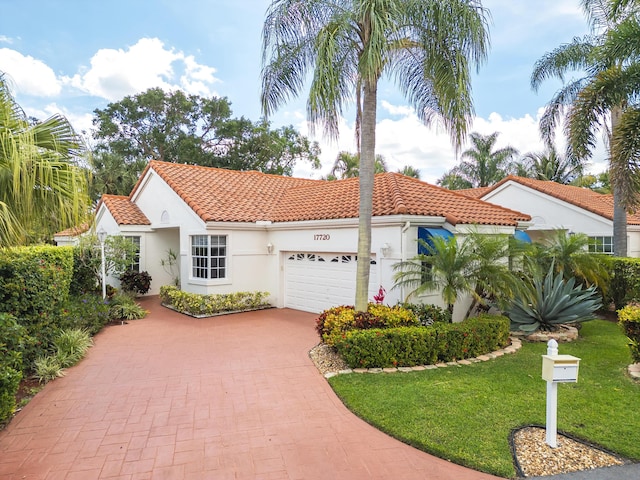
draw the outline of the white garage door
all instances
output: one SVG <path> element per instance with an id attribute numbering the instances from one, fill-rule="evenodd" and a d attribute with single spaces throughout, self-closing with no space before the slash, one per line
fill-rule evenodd
<path id="1" fill-rule="evenodd" d="M 357 264 L 357 256 L 353 254 L 325 254 L 294 252 L 285 255 L 285 307 L 316 313 L 338 305 L 353 305 L 355 298 L 355 284 Z M 372 258 L 371 265 L 369 289 L 369 300 L 379 291 L 377 262 Z"/>

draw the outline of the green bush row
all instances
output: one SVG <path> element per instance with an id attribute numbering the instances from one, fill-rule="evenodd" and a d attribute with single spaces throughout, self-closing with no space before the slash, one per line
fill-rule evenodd
<path id="1" fill-rule="evenodd" d="M 15 398 L 22 376 L 22 354 L 25 348 L 25 345 L 29 338 L 26 333 L 26 329 L 20 325 L 12 315 L 4 313 L 0 313 L 0 424 L 10 418 L 15 410 L 16 405 Z"/>
<path id="2" fill-rule="evenodd" d="M 508 344 L 509 332 L 509 319 L 503 316 L 483 315 L 482 316 L 470 318 L 461 323 L 448 324 L 444 323 L 435 323 L 431 326 L 419 326 L 348 331 L 335 340 L 334 344 L 341 356 L 351 368 L 366 368 L 426 365 L 475 357 L 500 349 Z"/>
<path id="3" fill-rule="evenodd" d="M 204 316 L 227 312 L 251 310 L 261 308 L 266 308 L 271 306 L 266 299 L 270 294 L 267 292 L 239 292 L 227 294 L 208 294 L 210 295 L 188 293 L 183 291 L 172 285 L 168 285 L 160 287 L 160 297 L 163 304 L 173 308 L 181 312 L 196 316 Z"/>
<path id="4" fill-rule="evenodd" d="M 629 340 L 629 346 L 631 351 L 631 355 L 634 363 L 640 362 L 640 306 L 636 305 L 627 305 L 627 306 L 619 310 L 618 313 L 619 322 L 623 329 Z"/>

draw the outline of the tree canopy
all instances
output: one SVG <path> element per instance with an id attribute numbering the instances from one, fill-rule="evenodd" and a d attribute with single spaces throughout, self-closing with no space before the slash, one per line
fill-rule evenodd
<path id="1" fill-rule="evenodd" d="M 96 185 L 106 189 L 96 193 L 120 193 L 130 185 L 130 176 L 136 176 L 150 159 L 240 170 L 256 170 L 271 174 L 291 175 L 298 160 L 309 162 L 313 168 L 319 168 L 319 145 L 297 132 L 292 125 L 273 129 L 268 121 L 262 120 L 255 122 L 245 118 L 232 118 L 231 103 L 225 98 L 205 98 L 194 95 L 188 95 L 181 91 L 167 92 L 159 88 L 153 88 L 142 93 L 127 97 L 102 109 L 95 109 L 93 123 L 95 128 L 93 135 L 97 143 L 95 150 L 96 159 L 95 166 Z M 107 171 L 107 165 L 116 171 Z"/>

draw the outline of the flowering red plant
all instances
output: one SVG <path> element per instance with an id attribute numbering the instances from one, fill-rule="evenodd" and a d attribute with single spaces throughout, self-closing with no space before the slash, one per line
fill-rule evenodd
<path id="1" fill-rule="evenodd" d="M 375 299 L 376 304 L 382 304 L 384 300 L 386 292 L 386 291 L 381 285 L 378 292 L 378 294 L 373 296 L 374 301 Z"/>

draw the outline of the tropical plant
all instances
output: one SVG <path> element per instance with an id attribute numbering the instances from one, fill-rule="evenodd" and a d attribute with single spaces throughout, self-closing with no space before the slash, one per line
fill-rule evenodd
<path id="1" fill-rule="evenodd" d="M 524 166 L 524 176 L 545 181 L 551 181 L 563 184 L 570 184 L 578 178 L 582 176 L 584 166 L 584 162 L 572 158 L 570 154 L 565 155 L 559 154 L 554 146 L 547 146 L 546 150 L 542 152 L 532 152 L 525 154 L 520 163 Z"/>
<path id="2" fill-rule="evenodd" d="M 330 172 L 331 176 L 337 179 L 353 178 L 359 176 L 359 167 L 360 163 L 359 154 L 354 154 L 344 151 L 338 153 L 338 155 Z M 381 155 L 376 155 L 375 158 L 374 173 L 383 173 L 387 171 L 387 166 L 385 158 Z"/>
<path id="3" fill-rule="evenodd" d="M 128 270 L 121 274 L 119 278 L 122 289 L 126 292 L 142 295 L 146 294 L 150 289 L 152 278 L 147 271 L 137 272 L 132 270 Z"/>
<path id="4" fill-rule="evenodd" d="M 45 355 L 47 356 L 38 357 L 34 363 L 35 369 L 34 376 L 41 384 L 46 383 L 60 377 L 65 376 L 65 372 L 57 356 L 53 355 Z"/>
<path id="5" fill-rule="evenodd" d="M 518 278 L 508 269 L 509 245 L 506 236 L 494 236 L 472 232 L 459 243 L 455 237 L 444 238 L 440 237 L 432 237 L 429 242 L 419 239 L 418 241 L 425 249 L 427 253 L 418 255 L 412 259 L 397 263 L 393 267 L 396 271 L 394 288 L 403 287 L 410 288 L 406 299 L 427 292 L 440 291 L 449 312 L 453 313 L 454 305 L 461 294 L 470 294 L 474 299 L 467 313 L 467 317 L 478 304 L 488 306 L 489 302 L 499 302 L 504 307 L 515 294 L 519 285 Z"/>
<path id="6" fill-rule="evenodd" d="M 164 271 L 172 277 L 173 285 L 178 287 L 180 283 L 179 272 L 176 271 L 176 267 L 178 264 L 178 258 L 177 254 L 173 249 L 169 248 L 166 253 L 166 257 L 160 260 L 161 265 Z"/>
<path id="7" fill-rule="evenodd" d="M 60 365 L 64 368 L 72 366 L 79 362 L 85 355 L 88 349 L 93 345 L 93 341 L 88 331 L 84 329 L 70 329 L 59 332 L 53 340 L 53 347 L 55 350 L 55 356 L 58 360 Z"/>
<path id="8" fill-rule="evenodd" d="M 566 74 L 573 71 L 583 75 L 565 83 L 549 102 L 540 122 L 540 130 L 546 141 L 551 145 L 557 125 L 561 119 L 565 119 L 569 146 L 574 156 L 580 159 L 589 158 L 596 142 L 595 133 L 602 128 L 608 138 L 610 170 L 614 199 L 614 256 L 627 256 L 627 230 L 626 209 L 636 204 L 638 200 L 637 194 L 640 178 L 636 162 L 640 150 L 636 144 L 637 125 L 634 121 L 638 116 L 634 103 L 638 93 L 637 73 L 640 66 L 635 60 L 640 47 L 637 36 L 627 35 L 631 29 L 639 32 L 638 17 L 632 14 L 630 2 L 609 2 L 601 0 L 582 0 L 582 5 L 592 28 L 592 34 L 571 41 L 546 54 L 536 62 L 531 79 L 532 88 L 536 91 L 546 79 L 556 77 L 564 82 Z"/>
<path id="9" fill-rule="evenodd" d="M 414 167 L 409 165 L 406 165 L 397 171 L 403 175 L 414 178 L 419 179 L 420 179 L 420 170 Z"/>
<path id="10" fill-rule="evenodd" d="M 109 306 L 109 315 L 112 320 L 135 320 L 144 318 L 148 312 L 138 304 L 130 293 L 125 292 L 123 293 L 118 293 L 111 298 Z"/>
<path id="11" fill-rule="evenodd" d="M 466 188 L 486 187 L 496 183 L 509 174 L 513 167 L 513 157 L 518 153 L 515 148 L 508 146 L 499 149 L 495 149 L 495 145 L 499 134 L 495 132 L 489 135 L 482 135 L 474 131 L 470 135 L 472 146 L 461 154 L 463 161 L 447 173 L 460 177 L 471 186 Z"/>
<path id="12" fill-rule="evenodd" d="M 58 114 L 42 122 L 29 119 L 13 97 L 5 77 L 0 72 L 0 247 L 22 245 L 49 240 L 54 233 L 80 224 L 89 209 L 87 172 L 76 165 L 76 159 L 85 152 L 82 143 L 67 120 Z"/>
<path id="13" fill-rule="evenodd" d="M 545 275 L 544 279 L 540 276 L 535 276 L 529 286 L 527 294 L 516 296 L 507 314 L 511 321 L 512 329 L 527 332 L 532 332 L 538 330 L 556 330 L 560 324 L 574 324 L 595 318 L 593 314 L 601 305 L 601 299 L 594 286 L 585 289 L 582 285 L 576 285 L 575 277 L 565 280 L 562 273 L 556 273 L 553 265 Z"/>
<path id="14" fill-rule="evenodd" d="M 395 81 L 414 107 L 419 118 L 427 124 L 436 119 L 440 119 L 457 147 L 462 143 L 473 115 L 470 69 L 485 60 L 488 45 L 487 12 L 477 1 L 449 0 L 390 0 L 383 2 L 364 0 L 349 2 L 334 0 L 274 0 L 269 7 L 263 29 L 262 107 L 265 115 L 269 115 L 305 87 L 307 74 L 312 71 L 307 111 L 313 133 L 316 124 L 323 124 L 325 133 L 334 138 L 338 136 L 339 120 L 347 103 L 356 102 L 356 134 L 360 159 L 359 173 L 360 197 L 358 255 L 355 308 L 364 312 L 367 307 L 370 264 L 372 200 L 375 159 L 375 136 L 378 81 L 385 75 Z"/>

